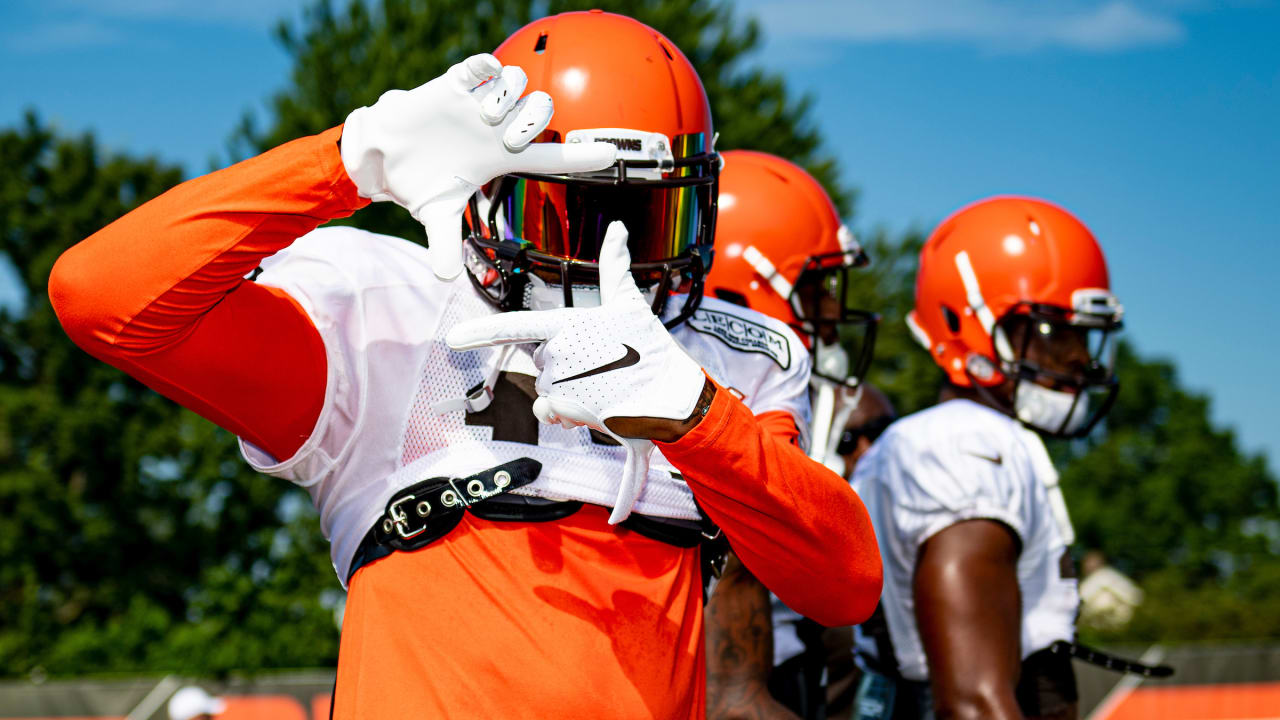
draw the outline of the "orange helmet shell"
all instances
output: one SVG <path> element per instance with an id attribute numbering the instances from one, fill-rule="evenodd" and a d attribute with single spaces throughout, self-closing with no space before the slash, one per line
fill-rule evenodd
<path id="1" fill-rule="evenodd" d="M 632 18 L 596 10 L 569 12 L 535 20 L 509 36 L 493 53 L 505 65 L 519 65 L 529 77 L 528 91 L 543 90 L 554 98 L 555 111 L 548 129 L 563 138 L 574 129 L 621 128 L 664 133 L 673 143 L 676 157 L 681 157 L 679 136 L 701 133 L 703 145 L 694 152 L 710 148 L 713 133 L 710 107 L 705 90 L 693 66 L 676 45 L 659 32 Z"/>
<path id="2" fill-rule="evenodd" d="M 788 297 L 782 295 L 749 259 L 749 247 L 758 251 L 788 284 L 794 285 L 810 256 L 837 253 L 845 249 L 841 236 L 842 224 L 836 207 L 818 181 L 797 165 L 774 155 L 753 151 L 735 150 L 722 153 L 724 165 L 721 171 L 714 261 L 705 292 L 713 296 L 742 295 L 750 308 L 797 327 L 800 322 Z"/>
<path id="3" fill-rule="evenodd" d="M 916 282 L 915 306 L 906 319 L 916 337 L 956 386 L 970 386 L 976 378 L 985 387 L 1004 381 L 993 339 L 993 325 L 1018 306 L 1031 304 L 1053 306 L 1073 316 L 1100 309 L 1118 317 L 1119 308 L 1111 294 L 1105 258 L 1091 231 L 1071 213 L 1052 203 L 1028 197 L 1006 196 L 981 200 L 951 215 L 938 226 L 922 248 Z M 990 364 L 977 363 L 977 367 L 993 369 L 990 374 L 973 372 L 975 358 L 986 358 Z"/>
<path id="4" fill-rule="evenodd" d="M 691 62 L 663 34 L 629 17 L 594 10 L 543 17 L 516 31 L 493 52 L 502 64 L 522 67 L 528 78 L 527 90 L 548 92 L 554 103 L 554 115 L 540 140 L 555 142 L 611 142 L 620 149 L 615 165 L 592 173 L 512 173 L 485 188 L 483 202 L 472 203 L 473 224 L 483 224 L 481 204 L 487 205 L 490 228 L 469 234 L 473 280 L 490 301 L 504 311 L 523 307 L 535 282 L 558 278 L 566 306 L 572 303 L 571 285 L 598 285 L 598 258 L 606 227 L 617 220 L 626 224 L 633 271 L 644 290 L 654 292 L 654 312 L 662 315 L 669 297 L 684 296 L 682 309 L 666 322 L 670 328 L 687 319 L 697 307 L 711 256 L 719 159 L 713 148 L 714 136 L 709 101 Z"/>

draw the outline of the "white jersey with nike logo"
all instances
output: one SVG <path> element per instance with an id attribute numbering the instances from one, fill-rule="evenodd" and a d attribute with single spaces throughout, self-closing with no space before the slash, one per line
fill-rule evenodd
<path id="1" fill-rule="evenodd" d="M 852 483 L 870 513 L 883 559 L 884 583 L 880 604 L 888 627 L 893 657 L 885 657 L 872 636 L 860 625 L 857 635 L 858 652 L 876 659 L 880 667 L 897 667 L 906 680 L 927 680 L 927 663 L 916 621 L 912 589 L 918 551 L 923 543 L 941 530 L 967 519 L 990 519 L 1004 524 L 1016 534 L 1022 546 L 1016 567 L 1021 595 L 1021 653 L 1024 658 L 1058 640 L 1073 640 L 1078 602 L 1077 583 L 1067 549 L 1074 538 L 1057 483 L 1058 477 L 1039 436 L 1008 416 L 969 400 L 951 400 L 896 421 L 858 462 Z"/>
<path id="2" fill-rule="evenodd" d="M 539 423 L 533 415 L 533 345 L 454 352 L 443 341 L 448 330 L 459 321 L 497 312 L 464 277 L 449 283 L 439 280 L 428 265 L 424 248 L 407 241 L 347 227 L 328 227 L 311 232 L 265 261 L 257 283 L 281 288 L 300 303 L 325 341 L 329 374 L 323 407 L 313 433 L 294 456 L 281 462 L 242 440 L 242 453 L 255 470 L 290 480 L 308 490 L 317 508 L 337 575 L 344 582 L 355 549 L 398 489 L 435 476 L 462 477 L 519 457 L 530 457 L 543 463 L 539 479 L 514 493 L 611 506 L 621 478 L 625 452 L 610 438 L 582 427 L 568 429 Z M 809 424 L 809 357 L 802 343 L 786 325 L 750 310 L 705 297 L 696 315 L 673 331 L 673 336 L 718 384 L 738 392 L 752 412 L 786 411 L 803 430 Z M 691 520 L 700 517 L 690 490 L 672 465 L 655 451 L 646 484 L 633 510 L 644 515 Z M 485 408 L 464 408 L 463 397 L 492 378 L 493 400 Z M 665 316 L 673 317 L 683 304 L 684 296 L 673 296 Z"/>

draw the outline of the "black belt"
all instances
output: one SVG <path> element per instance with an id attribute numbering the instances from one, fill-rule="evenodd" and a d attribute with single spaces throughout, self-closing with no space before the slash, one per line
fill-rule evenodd
<path id="1" fill-rule="evenodd" d="M 510 490 L 529 484 L 538 477 L 542 464 L 529 458 L 520 458 L 461 479 L 441 477 L 428 479 L 400 490 L 390 499 L 383 514 L 365 536 L 354 554 L 348 574 L 348 581 L 361 566 L 390 555 L 395 550 L 410 551 L 420 549 L 445 536 L 459 525 L 466 510 L 478 517 L 492 521 L 544 522 L 568 517 L 581 509 L 584 503 L 506 494 Z M 707 574 L 718 576 L 727 546 L 718 527 L 699 511 L 703 519 L 695 521 L 653 517 L 633 513 L 620 525 L 645 537 L 682 548 L 691 548 L 707 544 L 703 554 L 704 588 Z"/>
<path id="2" fill-rule="evenodd" d="M 397 550 L 408 551 L 420 549 L 446 535 L 459 525 L 466 510 L 475 508 L 481 502 L 532 482 L 539 476 L 542 466 L 538 461 L 525 457 L 496 466 L 464 478 L 436 477 L 413 484 L 397 492 L 389 501 L 383 514 L 365 536 L 354 554 L 348 574 L 348 581 L 360 567 L 388 555 Z"/>
<path id="3" fill-rule="evenodd" d="M 536 523 L 565 518 L 580 510 L 583 502 L 506 494 L 512 489 L 523 487 L 537 479 L 544 465 L 528 456 L 519 458 L 463 478 L 432 478 L 402 489 L 387 502 L 387 509 L 360 542 L 347 573 L 348 583 L 357 570 L 396 551 L 420 550 L 448 534 L 462 522 L 462 514 L 468 510 L 479 519 Z M 719 577 L 728 546 L 721 531 L 699 507 L 700 520 L 682 520 L 635 514 L 622 521 L 622 527 L 648 538 L 678 547 L 703 547 L 703 591 L 710 576 Z"/>
<path id="4" fill-rule="evenodd" d="M 1152 666 L 1144 663 L 1119 657 L 1076 642 L 1057 640 L 1048 648 L 1051 653 L 1070 656 L 1114 672 L 1136 674 L 1145 677 L 1164 678 L 1174 674 L 1174 668 L 1161 664 Z"/>

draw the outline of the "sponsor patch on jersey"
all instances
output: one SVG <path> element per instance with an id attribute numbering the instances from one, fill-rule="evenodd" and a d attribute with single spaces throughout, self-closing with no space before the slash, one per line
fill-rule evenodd
<path id="1" fill-rule="evenodd" d="M 775 361 L 784 370 L 789 370 L 791 363 L 791 346 L 786 336 L 761 324 L 744 319 L 735 315 L 713 310 L 699 309 L 687 322 L 695 331 L 714 336 L 736 350 L 765 354 Z"/>

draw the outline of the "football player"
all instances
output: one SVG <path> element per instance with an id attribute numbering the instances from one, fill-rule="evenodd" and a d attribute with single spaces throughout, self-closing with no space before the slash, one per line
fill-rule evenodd
<path id="1" fill-rule="evenodd" d="M 871 402 L 860 404 L 861 379 L 871 358 L 877 316 L 850 307 L 849 293 L 855 270 L 869 261 L 819 182 L 797 165 L 774 155 L 751 151 L 725 151 L 715 248 L 717 261 L 707 280 L 707 294 L 748 307 L 788 324 L 801 336 L 814 361 L 810 395 L 814 398 L 811 456 L 842 472 L 862 447 L 858 432 L 881 430 L 883 411 L 893 412 L 877 390 Z M 730 558 L 708 609 L 708 706 L 711 717 L 732 716 L 748 705 L 761 714 L 810 717 L 825 716 L 823 628 L 773 597 L 741 564 Z M 846 639 L 844 669 L 851 674 L 853 667 Z M 844 349 L 846 344 L 856 348 L 852 356 Z"/>
<path id="2" fill-rule="evenodd" d="M 808 358 L 786 325 L 709 298 L 695 321 L 713 233 L 719 162 L 706 94 L 688 59 L 663 35 L 629 18 L 594 11 L 543 18 L 514 33 L 494 54 L 473 56 L 416 90 L 387 92 L 375 105 L 353 111 L 343 125 L 186 183 L 133 211 L 64 254 L 50 278 L 50 297 L 67 332 L 83 348 L 239 435 L 251 466 L 306 487 L 319 511 L 337 575 L 347 590 L 333 717 L 700 717 L 703 711 L 701 543 L 722 531 L 752 571 L 796 608 L 833 623 L 854 622 L 871 613 L 881 573 L 866 511 L 848 486 L 797 447 L 807 423 Z M 424 224 L 430 248 L 348 227 L 314 228 L 357 211 L 369 201 L 395 201 Z"/>
<path id="3" fill-rule="evenodd" d="M 971 717 L 976 718 L 1075 717 L 1077 693 L 1069 655 L 1050 649 L 1057 641 L 1072 642 L 1078 599 L 1075 575 L 1068 551 L 1073 532 L 1054 468 L 1040 436 L 1081 437 L 1106 413 L 1118 388 L 1112 366 L 1113 339 L 1122 322 L 1122 307 L 1111 291 L 1104 254 L 1088 228 L 1069 212 L 1046 201 L 1022 197 L 996 197 L 967 206 L 941 223 L 922 248 L 909 327 L 947 377 L 937 405 L 894 422 L 858 463 L 853 482 L 871 512 L 885 567 L 885 585 L 878 613 L 857 629 L 858 658 L 866 670 L 858 695 L 859 718 Z"/>
<path id="4" fill-rule="evenodd" d="M 812 358 L 813 398 L 810 455 L 843 473 L 843 462 L 834 449 L 845 421 L 857 403 L 857 388 L 871 360 L 878 315 L 851 307 L 850 294 L 855 269 L 866 265 L 870 259 L 840 218 L 833 202 L 815 178 L 794 163 L 767 153 L 734 149 L 723 154 L 725 165 L 720 178 L 720 208 L 715 248 L 718 261 L 707 280 L 707 295 L 752 309 L 788 324 L 803 340 Z"/>

